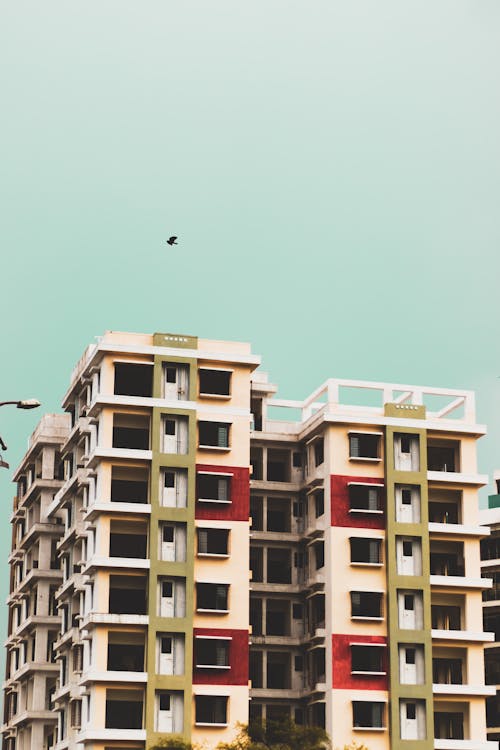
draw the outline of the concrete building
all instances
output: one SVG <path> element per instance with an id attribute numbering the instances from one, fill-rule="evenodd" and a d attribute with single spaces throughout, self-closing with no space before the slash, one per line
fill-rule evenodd
<path id="1" fill-rule="evenodd" d="M 325 726 L 336 746 L 356 740 L 373 749 L 487 750 L 485 700 L 496 688 L 484 686 L 483 646 L 495 638 L 482 627 L 482 592 L 492 584 L 481 576 L 479 542 L 489 531 L 479 525 L 477 490 L 487 479 L 477 473 L 475 443 L 485 430 L 475 422 L 474 399 L 470 392 L 330 379 L 303 402 L 278 401 L 249 345 L 168 334 L 143 335 L 109 332 L 87 350 L 75 369 L 62 404 L 66 414 L 44 418 L 17 473 L 19 489 L 15 504 L 3 750 L 143 750 L 165 735 L 180 734 L 209 748 L 235 737 L 237 722 L 284 717 Z M 47 454 L 43 486 L 29 478 L 35 456 Z M 42 524 L 27 511 L 40 501 Z M 34 599 L 43 623 L 25 603 Z"/>
<path id="2" fill-rule="evenodd" d="M 495 694 L 487 699 L 487 716 L 488 738 L 492 741 L 500 741 L 500 472 L 496 472 L 494 476 L 497 489 L 497 494 L 489 496 L 488 509 L 480 512 L 481 523 L 489 528 L 491 535 L 481 541 L 482 576 L 492 579 L 492 587 L 483 591 L 483 617 L 485 630 L 492 631 L 495 635 L 494 642 L 486 644 L 485 657 L 485 666 L 486 684 L 494 686 Z"/>

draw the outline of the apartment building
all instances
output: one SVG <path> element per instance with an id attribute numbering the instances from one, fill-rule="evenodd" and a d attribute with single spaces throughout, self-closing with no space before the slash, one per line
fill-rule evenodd
<path id="1" fill-rule="evenodd" d="M 495 472 L 494 477 L 497 493 L 489 496 L 487 509 L 480 512 L 481 523 L 489 528 L 491 535 L 481 541 L 482 575 L 492 580 L 492 587 L 483 591 L 483 613 L 484 629 L 493 632 L 495 636 L 494 642 L 486 644 L 485 655 L 485 668 L 486 684 L 494 686 L 495 694 L 487 698 L 487 717 L 488 739 L 492 741 L 500 741 L 500 472 Z"/>
<path id="2" fill-rule="evenodd" d="M 489 531 L 478 522 L 477 490 L 487 479 L 477 473 L 475 442 L 486 430 L 475 422 L 473 393 L 330 379 L 303 402 L 278 400 L 249 345 L 161 333 L 150 335 L 109 332 L 83 353 L 62 403 L 65 414 L 46 416 L 32 437 L 29 450 L 16 475 L 18 490 L 14 508 L 6 697 L 3 731 L 5 750 L 144 750 L 166 735 L 179 734 L 210 749 L 236 735 L 238 722 L 285 717 L 326 727 L 336 746 L 356 740 L 374 750 L 393 748 L 452 750 L 491 750 L 486 738 L 485 700 L 496 688 L 484 685 L 484 645 L 495 638 L 482 627 L 482 593 L 492 586 L 480 571 L 480 541 Z M 43 484 L 37 485 L 35 459 L 44 462 Z M 39 503 L 41 524 L 27 510 Z"/>

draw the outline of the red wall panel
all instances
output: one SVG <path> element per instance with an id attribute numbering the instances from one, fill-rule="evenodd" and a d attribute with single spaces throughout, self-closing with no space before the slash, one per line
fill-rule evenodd
<path id="1" fill-rule="evenodd" d="M 359 643 L 378 643 L 387 644 L 387 638 L 379 636 L 332 634 L 332 687 L 340 689 L 373 690 L 388 690 L 388 674 L 381 676 L 357 676 L 351 674 L 351 651 L 350 646 Z M 384 647 L 382 663 L 384 671 L 388 672 L 388 649 Z"/>
<path id="2" fill-rule="evenodd" d="M 195 519 L 206 520 L 219 520 L 248 521 L 249 517 L 249 498 L 250 494 L 249 473 L 249 467 L 234 467 L 196 464 L 196 472 L 220 472 L 232 475 L 230 484 L 231 502 L 226 504 L 208 503 L 196 503 L 195 514 Z"/>
<path id="3" fill-rule="evenodd" d="M 378 515 L 355 513 L 349 513 L 349 483 L 383 484 L 383 479 L 379 478 L 354 476 L 330 475 L 331 509 L 331 525 L 341 527 L 380 529 L 385 529 L 385 514 Z M 384 496 L 383 488 L 382 492 Z"/>
<path id="4" fill-rule="evenodd" d="M 194 639 L 197 635 L 212 636 L 226 636 L 230 638 L 229 645 L 229 658 L 230 670 L 211 670 L 207 669 L 197 670 L 193 661 L 193 684 L 236 685 L 247 685 L 249 678 L 249 632 L 245 630 L 202 628 L 193 628 Z M 196 653 L 196 641 L 193 650 L 194 658 Z"/>

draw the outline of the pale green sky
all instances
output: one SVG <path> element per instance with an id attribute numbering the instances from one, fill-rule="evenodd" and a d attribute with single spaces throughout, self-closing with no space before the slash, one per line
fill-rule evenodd
<path id="1" fill-rule="evenodd" d="M 497 351 L 498 313 L 500 146 L 500 5 L 497 0 L 181 0 L 17 1 L 2 7 L 0 27 L 0 86 L 2 101 L 0 164 L 2 267 L 2 365 L 0 399 L 34 396 L 43 401 L 45 411 L 57 411 L 72 368 L 86 345 L 107 329 L 187 332 L 205 337 L 251 340 L 283 397 L 302 398 L 328 375 L 476 389 L 480 420 L 490 424 L 490 436 L 482 441 L 480 470 L 487 473 L 500 466 L 500 363 Z M 1 410 L 0 431 L 10 448 L 6 457 L 15 467 L 39 414 Z M 1 470 L 3 559 L 7 556 L 12 489 L 8 472 Z M 179 234 L 179 248 L 167 249 L 163 239 Z M 0 578 L 2 601 L 7 592 L 7 568 Z"/>

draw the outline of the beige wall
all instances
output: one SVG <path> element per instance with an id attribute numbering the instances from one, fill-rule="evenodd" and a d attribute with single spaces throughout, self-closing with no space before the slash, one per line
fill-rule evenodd
<path id="1" fill-rule="evenodd" d="M 388 691 L 363 691 L 341 690 L 336 689 L 331 691 L 331 698 L 334 709 L 334 714 L 332 718 L 332 743 L 335 748 L 348 744 L 354 740 L 359 744 L 364 744 L 370 750 L 389 750 L 389 731 L 357 730 L 352 729 L 352 701 L 361 700 L 383 701 L 388 702 Z M 388 705 L 386 705 L 385 714 L 385 726 L 388 726 Z"/>

